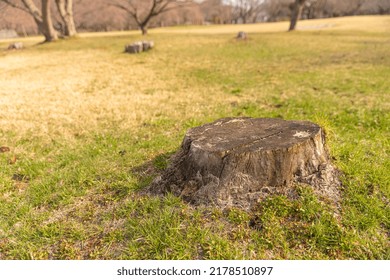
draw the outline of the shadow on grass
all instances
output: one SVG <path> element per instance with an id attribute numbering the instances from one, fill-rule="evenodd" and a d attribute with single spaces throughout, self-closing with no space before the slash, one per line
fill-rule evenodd
<path id="1" fill-rule="evenodd" d="M 154 179 L 162 174 L 164 170 L 168 167 L 172 157 L 176 151 L 171 151 L 169 152 L 160 154 L 155 157 L 151 160 L 145 162 L 141 165 L 135 167 L 131 169 L 132 172 L 137 179 L 138 183 L 136 189 L 137 191 L 141 191 L 151 184 Z"/>

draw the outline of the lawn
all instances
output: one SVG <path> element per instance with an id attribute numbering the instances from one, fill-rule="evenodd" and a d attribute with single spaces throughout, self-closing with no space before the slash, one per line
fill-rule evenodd
<path id="1" fill-rule="evenodd" d="M 299 32 L 285 33 L 289 23 L 224 26 L 181 27 L 150 30 L 147 40 L 154 40 L 156 48 L 149 52 L 136 55 L 123 54 L 124 45 L 143 38 L 136 32 L 82 34 L 77 38 L 46 44 L 37 44 L 42 38 L 21 39 L 27 48 L 20 51 L 5 51 L 10 41 L 0 41 L 0 80 L 0 146 L 9 148 L 0 153 L 0 259 L 390 259 L 390 16 L 342 18 L 301 22 Z M 170 157 L 178 148 L 187 129 L 228 116 L 270 117 L 313 121 L 323 126 L 327 134 L 327 143 L 334 163 L 343 173 L 342 201 L 337 209 L 316 195 L 306 186 L 296 186 L 299 197 L 291 201 L 283 196 L 270 196 L 251 212 L 233 208 L 224 210 L 203 206 L 195 207 L 170 194 L 162 198 L 143 195 L 142 190 L 167 166 Z M 235 41 L 238 30 L 248 31 L 248 41 Z"/>

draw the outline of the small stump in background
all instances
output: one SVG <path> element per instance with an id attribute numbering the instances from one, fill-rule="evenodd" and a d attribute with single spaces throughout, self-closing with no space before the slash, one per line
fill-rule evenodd
<path id="1" fill-rule="evenodd" d="M 13 43 L 8 46 L 8 50 L 19 50 L 24 48 L 24 46 L 22 42 L 15 42 Z"/>
<path id="2" fill-rule="evenodd" d="M 143 41 L 142 43 L 143 47 L 143 51 L 147 51 L 153 48 L 154 46 L 154 42 L 152 41 Z"/>
<path id="3" fill-rule="evenodd" d="M 130 53 L 138 53 L 152 49 L 154 46 L 154 42 L 152 41 L 138 41 L 140 42 L 135 42 L 131 44 L 125 46 L 125 52 Z"/>
<path id="4" fill-rule="evenodd" d="M 148 192 L 155 194 L 162 194 L 170 192 L 194 204 L 210 204 L 222 207 L 238 207 L 248 210 L 271 194 L 284 194 L 291 198 L 295 196 L 294 185 L 299 184 L 306 184 L 313 187 L 314 192 L 334 201 L 338 201 L 340 183 L 337 170 L 331 164 L 328 152 L 325 146 L 325 138 L 324 133 L 320 126 L 307 121 L 287 121 L 280 119 L 258 118 L 225 118 L 212 123 L 190 129 L 185 136 L 180 149 L 173 157 L 170 165 L 161 176 L 155 179 L 148 188 Z"/>
<path id="5" fill-rule="evenodd" d="M 236 37 L 237 40 L 246 40 L 248 37 L 246 32 L 241 31 L 239 32 L 238 33 Z"/>

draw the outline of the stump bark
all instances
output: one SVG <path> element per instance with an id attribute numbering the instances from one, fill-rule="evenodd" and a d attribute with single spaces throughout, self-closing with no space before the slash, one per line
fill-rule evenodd
<path id="1" fill-rule="evenodd" d="M 11 43 L 8 47 L 8 50 L 19 50 L 24 48 L 24 46 L 22 42 L 13 42 L 15 43 Z"/>
<path id="2" fill-rule="evenodd" d="M 280 119 L 256 118 L 225 118 L 212 123 L 190 129 L 185 136 L 180 149 L 173 157 L 171 163 L 162 175 L 155 179 L 147 190 L 157 195 L 171 192 L 187 201 L 197 204 L 211 204 L 223 207 L 237 207 L 248 209 L 271 194 L 284 194 L 288 196 L 294 196 L 294 186 L 298 184 L 306 184 L 312 186 L 315 192 L 334 201 L 338 200 L 340 183 L 337 170 L 331 164 L 329 154 L 325 146 L 325 134 L 319 125 L 306 121 L 287 121 Z"/>
<path id="3" fill-rule="evenodd" d="M 154 47 L 154 42 L 152 41 L 138 41 L 140 42 L 135 42 L 131 44 L 127 45 L 125 45 L 125 52 L 130 53 L 139 53 L 150 50 L 151 49 Z"/>
<path id="4" fill-rule="evenodd" d="M 246 40 L 248 37 L 246 32 L 241 31 L 239 32 L 238 33 L 236 37 L 237 40 Z"/>
<path id="5" fill-rule="evenodd" d="M 125 46 L 125 52 L 132 53 L 139 53 L 143 51 L 143 46 L 142 42 L 135 42 L 133 43 Z"/>
<path id="6" fill-rule="evenodd" d="M 147 51 L 153 48 L 154 46 L 154 42 L 152 41 L 144 41 L 142 42 L 143 46 L 143 51 Z"/>

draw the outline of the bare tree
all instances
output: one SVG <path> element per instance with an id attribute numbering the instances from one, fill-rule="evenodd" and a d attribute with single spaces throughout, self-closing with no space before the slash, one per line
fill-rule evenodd
<path id="1" fill-rule="evenodd" d="M 0 0 L 0 2 L 12 7 L 16 8 L 25 12 L 32 16 L 38 28 L 39 32 L 43 34 L 46 42 L 54 41 L 58 39 L 58 35 L 57 32 L 54 28 L 52 18 L 52 0 L 41 0 L 41 6 L 39 9 L 36 4 L 33 0 Z M 65 27 L 64 30 L 64 36 L 72 36 L 76 34 L 76 30 L 73 18 L 73 0 L 55 0 L 57 8 Z"/>
<path id="2" fill-rule="evenodd" d="M 232 21 L 232 13 L 233 7 L 230 5 L 225 5 L 223 0 L 205 0 L 200 3 L 201 10 L 205 21 L 210 23 L 217 24 L 231 23 Z"/>
<path id="3" fill-rule="evenodd" d="M 311 19 L 323 17 L 324 11 L 327 4 L 328 0 L 307 0 L 305 3 L 302 13 L 302 18 L 309 19 Z"/>
<path id="4" fill-rule="evenodd" d="M 48 42 L 54 41 L 58 39 L 58 35 L 56 30 L 54 28 L 51 15 L 51 8 L 52 0 L 42 0 L 42 18 L 44 33 L 45 37 L 45 41 Z"/>
<path id="5" fill-rule="evenodd" d="M 279 16 L 280 16 L 282 8 L 282 5 L 280 1 L 276 1 L 268 0 L 265 4 L 265 8 L 267 15 L 266 21 L 268 21 L 272 22 L 277 21 Z"/>
<path id="6" fill-rule="evenodd" d="M 179 9 L 174 9 L 160 15 L 153 19 L 150 26 L 157 26 L 159 27 L 186 24 L 184 25 L 203 25 L 204 19 L 200 4 L 195 2 L 194 4 L 183 7 Z"/>
<path id="7" fill-rule="evenodd" d="M 38 9 L 33 0 L 21 0 L 20 2 L 13 0 L 1 0 L 2 2 L 7 4 L 13 7 L 24 11 L 32 16 L 34 20 L 38 27 L 38 30 L 43 34 L 45 38 L 45 42 L 49 42 L 54 41 L 58 39 L 58 35 L 53 26 L 51 15 L 51 0 L 42 0 L 41 9 Z"/>
<path id="8" fill-rule="evenodd" d="M 350 15 L 365 14 L 380 14 L 380 8 L 379 10 L 380 3 L 390 5 L 390 0 L 350 0 L 346 1 L 334 0 L 265 0 L 265 8 L 268 21 L 284 20 L 286 16 L 290 16 L 290 26 L 289 31 L 295 30 L 297 23 L 300 19 L 308 19 L 330 17 L 334 17 Z"/>
<path id="9" fill-rule="evenodd" d="M 241 19 L 242 23 L 255 22 L 257 21 L 258 16 L 262 10 L 263 6 L 265 2 L 264 0 L 230 0 L 229 4 L 233 7 L 233 13 L 234 21 L 237 22 Z"/>
<path id="10" fill-rule="evenodd" d="M 63 32 L 65 36 L 75 36 L 77 33 L 75 24 L 73 16 L 73 0 L 55 0 L 57 8 L 62 20 L 64 25 L 64 29 Z"/>
<path id="11" fill-rule="evenodd" d="M 141 30 L 143 35 L 147 35 L 148 26 L 151 20 L 155 17 L 170 10 L 175 9 L 192 2 L 191 0 L 145 0 L 141 1 L 137 0 L 115 0 L 110 2 L 114 2 L 110 4 L 128 13 L 128 14 L 136 23 Z"/>
<path id="12" fill-rule="evenodd" d="M 350 1 L 349 9 L 347 10 L 346 15 L 355 15 L 359 14 L 359 12 L 362 7 L 367 1 L 365 0 L 353 0 L 355 1 Z"/>
<path id="13" fill-rule="evenodd" d="M 74 18 L 77 30 L 87 31 L 92 32 L 96 32 L 129 29 L 133 26 L 136 26 L 133 20 L 129 20 L 129 18 L 126 12 L 108 4 L 108 0 L 73 0 L 74 10 Z"/>
<path id="14" fill-rule="evenodd" d="M 291 15 L 289 31 L 291 31 L 295 30 L 296 26 L 297 23 L 301 16 L 304 5 L 307 0 L 294 0 L 296 1 L 292 4 L 291 9 L 292 10 Z"/>
<path id="15" fill-rule="evenodd" d="M 390 14 L 390 1 L 386 0 L 381 0 L 380 2 L 379 0 L 378 7 L 378 13 L 382 15 L 386 14 Z"/>

